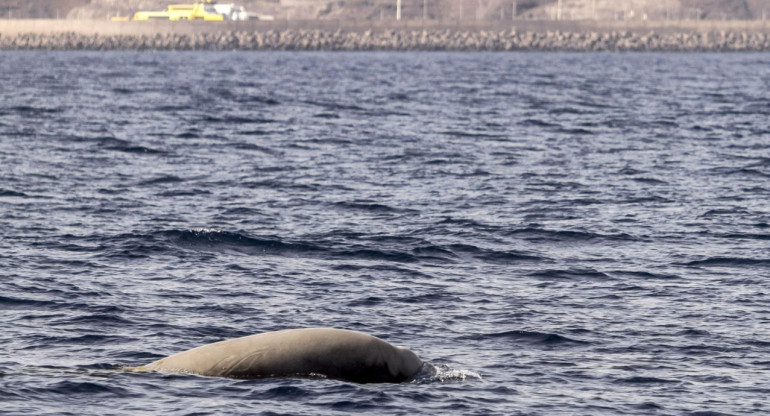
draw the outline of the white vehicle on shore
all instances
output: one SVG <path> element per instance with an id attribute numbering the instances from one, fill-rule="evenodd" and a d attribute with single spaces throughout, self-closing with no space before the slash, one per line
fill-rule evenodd
<path id="1" fill-rule="evenodd" d="M 243 6 L 237 6 L 234 4 L 213 4 L 212 6 L 216 13 L 223 15 L 225 20 L 236 21 L 259 20 L 274 20 L 274 17 L 269 15 L 263 15 L 255 13 L 250 13 L 245 10 Z"/>

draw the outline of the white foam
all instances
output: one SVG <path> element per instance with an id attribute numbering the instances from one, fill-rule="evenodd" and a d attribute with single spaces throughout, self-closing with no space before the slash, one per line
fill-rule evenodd
<path id="1" fill-rule="evenodd" d="M 480 374 L 471 370 L 457 369 L 452 368 L 445 364 L 437 365 L 425 363 L 422 369 L 415 377 L 414 382 L 419 383 L 426 383 L 437 382 L 441 383 L 458 382 L 463 382 L 470 379 L 475 380 L 481 380 L 482 378 Z"/>

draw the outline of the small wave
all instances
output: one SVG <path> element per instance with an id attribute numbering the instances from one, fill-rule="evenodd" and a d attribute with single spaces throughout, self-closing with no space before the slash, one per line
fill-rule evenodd
<path id="1" fill-rule="evenodd" d="M 592 135 L 595 133 L 592 131 L 587 129 L 579 128 L 560 128 L 557 132 L 573 135 Z"/>
<path id="2" fill-rule="evenodd" d="M 555 333 L 549 333 L 534 331 L 516 330 L 502 332 L 483 334 L 472 336 L 473 339 L 508 339 L 516 341 L 521 341 L 537 345 L 581 345 L 590 344 L 590 342 L 586 341 L 569 338 Z"/>
<path id="3" fill-rule="evenodd" d="M 742 208 L 731 208 L 729 209 L 713 209 L 709 210 L 702 214 L 697 217 L 700 218 L 706 218 L 715 216 L 728 215 L 745 214 L 748 212 Z"/>
<path id="4" fill-rule="evenodd" d="M 493 231 L 499 229 L 499 227 L 494 226 L 482 223 L 475 220 L 463 218 L 458 218 L 446 217 L 437 224 L 455 224 L 464 227 L 471 227 L 483 231 Z"/>
<path id="5" fill-rule="evenodd" d="M 646 171 L 640 170 L 639 170 L 629 166 L 625 166 L 625 167 L 619 170 L 617 174 L 628 175 L 639 175 L 647 172 Z"/>
<path id="6" fill-rule="evenodd" d="M 498 251 L 480 248 L 472 245 L 458 244 L 453 244 L 448 246 L 449 250 L 456 255 L 464 254 L 472 256 L 473 258 L 495 264 L 508 264 L 516 262 L 529 261 L 540 261 L 545 260 L 541 257 L 528 253 L 516 251 Z"/>
<path id="7" fill-rule="evenodd" d="M 761 347 L 766 348 L 770 347 L 770 341 L 766 341 L 760 340 L 753 339 L 749 340 L 745 340 L 743 343 L 749 345 Z"/>
<path id="8" fill-rule="evenodd" d="M 444 131 L 440 133 L 442 134 L 455 137 L 485 138 L 505 138 L 509 135 L 501 134 L 497 134 L 477 132 L 455 131 Z"/>
<path id="9" fill-rule="evenodd" d="M 663 180 L 658 179 L 649 177 L 640 177 L 636 178 L 632 178 L 633 181 L 645 184 L 652 185 L 668 185 L 669 183 Z"/>
<path id="10" fill-rule="evenodd" d="M 361 306 L 372 306 L 377 305 L 385 301 L 383 298 L 375 296 L 369 296 L 362 299 L 355 300 L 348 303 L 348 306 L 354 307 Z"/>
<path id="11" fill-rule="evenodd" d="M 165 191 L 157 194 L 158 196 L 163 197 L 172 197 L 189 196 L 204 195 L 208 195 L 212 193 L 208 190 L 196 189 L 183 189 L 181 190 L 175 190 Z"/>
<path id="12" fill-rule="evenodd" d="M 219 117 L 211 116 L 207 116 L 203 118 L 203 122 L 210 123 L 239 124 L 260 124 L 271 123 L 275 121 L 273 120 L 262 118 L 251 118 L 235 116 L 227 116 Z"/>
<path id="13" fill-rule="evenodd" d="M 104 325 L 110 324 L 119 325 L 129 325 L 134 324 L 134 321 L 122 317 L 116 314 L 106 313 L 96 313 L 92 314 L 84 315 L 60 321 L 67 324 L 76 323 L 80 324 L 87 323 L 92 323 Z"/>
<path id="14" fill-rule="evenodd" d="M 151 111 L 156 112 L 175 112 L 184 111 L 192 109 L 192 107 L 185 105 L 186 106 L 174 105 L 160 105 L 152 108 L 151 107 Z"/>
<path id="15" fill-rule="evenodd" d="M 588 113 L 592 113 L 591 112 L 579 109 L 572 107 L 556 107 L 558 108 L 549 109 L 548 112 L 550 114 L 560 115 L 565 114 L 572 114 L 579 115 Z"/>
<path id="16" fill-rule="evenodd" d="M 749 159 L 754 161 L 754 162 L 747 165 L 745 166 L 749 168 L 764 167 L 770 167 L 770 158 L 766 157 L 753 157 Z"/>
<path id="17" fill-rule="evenodd" d="M 598 101 L 580 100 L 575 101 L 576 106 L 577 105 L 591 108 L 606 109 L 612 108 L 614 107 L 610 104 L 606 103 L 606 100 Z"/>
<path id="18" fill-rule="evenodd" d="M 619 379 L 618 378 L 617 382 L 627 384 L 664 384 L 677 383 L 680 381 L 654 377 L 635 376 L 627 378 Z"/>
<path id="19" fill-rule="evenodd" d="M 702 337 L 711 335 L 708 331 L 695 329 L 690 328 L 692 329 L 686 329 L 678 332 L 674 335 L 680 336 L 689 337 Z"/>
<path id="20" fill-rule="evenodd" d="M 128 397 L 137 396 L 124 388 L 116 386 L 112 383 L 103 383 L 68 381 L 68 380 L 52 384 L 43 389 L 45 392 L 67 396 L 84 394 L 89 396 L 111 396 L 124 398 Z"/>
<path id="21" fill-rule="evenodd" d="M 364 260 L 389 261 L 407 263 L 417 262 L 418 258 L 408 253 L 393 251 L 389 251 L 366 248 L 361 248 L 354 250 L 344 250 L 333 253 L 333 257 L 352 258 Z"/>
<path id="22" fill-rule="evenodd" d="M 389 264 L 370 264 L 364 265 L 359 263 L 357 264 L 352 264 L 338 263 L 330 267 L 334 270 L 343 271 L 355 271 L 364 270 L 375 271 L 378 273 L 394 274 L 403 277 L 410 277 L 416 279 L 431 279 L 435 276 L 405 267 L 400 267 Z"/>
<path id="23" fill-rule="evenodd" d="M 144 146 L 136 145 L 126 140 L 120 139 L 110 136 L 105 136 L 101 137 L 91 138 L 74 137 L 70 137 L 69 140 L 84 141 L 96 141 L 102 149 L 116 151 L 114 152 L 133 153 L 160 154 L 165 152 L 161 150 L 154 149 Z"/>
<path id="24" fill-rule="evenodd" d="M 471 370 L 455 369 L 444 364 L 436 365 L 426 362 L 419 373 L 414 378 L 412 382 L 417 384 L 440 383 L 448 383 L 463 382 L 469 380 L 483 380 L 480 374 Z"/>
<path id="25" fill-rule="evenodd" d="M 645 402 L 643 403 L 638 404 L 631 406 L 633 407 L 640 410 L 653 411 L 662 410 L 663 406 L 653 402 Z"/>
<path id="26" fill-rule="evenodd" d="M 762 267 L 770 267 L 770 259 L 754 259 L 730 257 L 713 257 L 710 258 L 683 263 L 684 266 L 701 267 L 743 267 L 747 266 Z"/>
<path id="27" fill-rule="evenodd" d="M 192 138 L 199 138 L 200 136 L 199 132 L 190 130 L 191 131 L 187 131 L 178 134 L 174 137 L 179 138 L 183 138 L 187 139 Z"/>
<path id="28" fill-rule="evenodd" d="M 394 299 L 395 301 L 405 303 L 412 304 L 423 305 L 442 302 L 453 303 L 459 303 L 460 301 L 459 297 L 443 293 L 438 292 L 434 293 L 430 293 L 412 296 L 403 297 L 398 299 Z"/>
<path id="29" fill-rule="evenodd" d="M 657 279 L 666 280 L 675 279 L 679 279 L 682 277 L 672 274 L 656 273 L 640 271 L 625 271 L 621 270 L 621 271 L 612 272 L 612 274 L 627 275 L 625 276 L 637 277 L 645 279 Z"/>
<path id="30" fill-rule="evenodd" d="M 418 262 L 420 258 L 405 251 L 377 249 L 366 246 L 349 246 L 345 249 L 328 247 L 314 243 L 300 241 L 296 242 L 288 242 L 275 237 L 252 237 L 245 234 L 208 229 L 194 229 L 190 230 L 168 230 L 147 234 L 128 234 L 115 236 L 118 247 L 107 252 L 112 256 L 134 258 L 141 258 L 149 255 L 167 252 L 175 247 L 187 249 L 215 252 L 237 253 L 258 256 L 264 255 L 309 257 L 326 259 L 369 260 L 409 263 Z"/>
<path id="31" fill-rule="evenodd" d="M 247 143 L 234 143 L 229 145 L 236 149 L 240 150 L 255 151 L 271 155 L 279 153 L 275 151 L 266 147 L 260 146 L 255 144 Z M 267 134 L 267 132 L 262 132 L 261 134 Z M 250 135 L 254 134 L 250 131 Z"/>
<path id="32" fill-rule="evenodd" d="M 635 242 L 641 239 L 625 233 L 615 234 L 603 234 L 584 231 L 560 230 L 552 230 L 540 228 L 528 227 L 526 228 L 516 229 L 505 232 L 504 235 L 517 236 L 521 235 L 525 239 L 531 241 L 565 241 L 572 240 L 579 241 L 602 240 Z"/>
<path id="33" fill-rule="evenodd" d="M 180 178 L 176 176 L 166 175 L 155 178 L 139 182 L 139 185 L 143 186 L 152 185 L 164 184 L 173 183 L 179 183 L 184 182 L 184 179 Z"/>
<path id="34" fill-rule="evenodd" d="M 392 207 L 382 204 L 372 202 L 368 201 L 354 201 L 350 202 L 346 201 L 338 202 L 333 204 L 334 206 L 350 210 L 365 211 L 377 213 L 397 213 L 411 211 Z"/>
<path id="35" fill-rule="evenodd" d="M 368 111 L 364 108 L 356 105 L 352 105 L 332 102 L 310 101 L 308 100 L 303 103 L 312 105 L 319 106 L 331 111 L 342 111 L 346 110 L 351 111 Z"/>
<path id="36" fill-rule="evenodd" d="M 117 146 L 112 146 L 104 147 L 105 150 L 109 150 L 121 152 L 125 153 L 138 154 L 162 154 L 166 152 L 159 150 L 143 146 L 125 145 L 119 145 Z"/>
<path id="37" fill-rule="evenodd" d="M 455 263 L 459 258 L 458 254 L 449 249 L 440 246 L 428 245 L 417 247 L 412 250 L 413 254 L 423 260 L 435 261 L 445 263 Z"/>
<path id="38" fill-rule="evenodd" d="M 408 95 L 404 93 L 391 93 L 387 95 L 388 100 L 399 101 L 409 101 L 410 99 Z"/>
<path id="39" fill-rule="evenodd" d="M 79 345 L 77 344 L 90 346 L 93 345 L 114 345 L 118 343 L 124 342 L 128 339 L 124 337 L 115 335 L 88 334 L 79 336 L 67 338 L 55 338 L 54 342 L 58 343 L 72 345 L 72 344 Z"/>
<path id="40" fill-rule="evenodd" d="M 618 203 L 627 204 L 644 204 L 648 203 L 661 204 L 666 204 L 674 202 L 669 199 L 659 196 L 653 195 L 646 197 L 641 197 L 625 199 L 621 201 L 618 201 Z"/>
<path id="41" fill-rule="evenodd" d="M 387 234 L 385 235 L 376 235 L 368 236 L 366 240 L 386 244 L 419 244 L 426 242 L 423 239 L 409 236 L 399 235 L 391 235 Z M 358 234 L 348 233 L 345 237 L 363 237 L 363 234 Z"/>
<path id="42" fill-rule="evenodd" d="M 367 239 L 365 244 L 348 244 L 336 248 L 334 241 L 318 241 L 318 235 L 310 241 L 300 241 L 288 242 L 277 237 L 255 237 L 240 233 L 206 229 L 194 229 L 192 230 L 171 230 L 161 231 L 149 236 L 129 235 L 120 238 L 132 240 L 147 240 L 140 242 L 142 246 L 160 236 L 175 246 L 183 248 L 219 252 L 233 252 L 250 255 L 302 256 L 328 259 L 381 261 L 400 263 L 455 263 L 462 259 L 480 261 L 492 264 L 512 264 L 522 262 L 545 261 L 546 259 L 533 253 L 516 251 L 502 251 L 482 248 L 467 244 L 433 245 L 421 240 L 409 238 L 404 239 L 385 236 L 375 236 Z M 590 270 L 562 271 L 562 278 L 566 278 L 566 274 L 572 273 L 571 277 L 610 278 L 605 274 Z M 256 211 L 242 208 L 226 214 L 241 213 L 252 215 L 261 215 Z M 366 206 L 362 209 L 384 210 L 390 212 L 388 208 Z"/>
<path id="43" fill-rule="evenodd" d="M 532 119 L 530 118 L 519 122 L 518 124 L 522 126 L 543 127 L 558 127 L 559 125 L 536 119 Z"/>
<path id="44" fill-rule="evenodd" d="M 22 105 L 20 106 L 14 106 L 6 109 L 20 114 L 25 116 L 28 115 L 32 116 L 45 115 L 59 113 L 63 112 L 63 109 L 59 108 L 37 107 Z"/>
<path id="45" fill-rule="evenodd" d="M 317 191 L 319 187 L 315 185 L 283 181 L 279 180 L 267 179 L 269 180 L 244 182 L 240 185 L 245 188 L 254 189 L 262 188 L 273 189 L 291 189 L 309 191 Z"/>
<path id="46" fill-rule="evenodd" d="M 0 188 L 0 197 L 28 197 L 28 195 L 22 192 L 19 192 Z"/>
<path id="47" fill-rule="evenodd" d="M 57 306 L 57 302 L 47 301 L 41 301 L 37 300 L 20 298 L 5 296 L 0 296 L 0 310 L 5 309 L 22 309 L 39 308 L 52 307 Z"/>
<path id="48" fill-rule="evenodd" d="M 528 276 L 539 279 L 550 280 L 581 280 L 585 279 L 594 280 L 615 280 L 613 277 L 606 273 L 605 273 L 591 269 L 569 269 L 565 270 L 555 269 L 547 269 L 529 273 Z"/>
<path id="49" fill-rule="evenodd" d="M 236 134 L 246 136 L 261 136 L 270 134 L 270 132 L 266 130 L 258 129 L 251 129 L 249 130 L 238 131 L 234 133 Z M 275 152 L 273 153 L 277 153 L 279 152 Z"/>
<path id="50" fill-rule="evenodd" d="M 719 176 L 724 175 L 752 176 L 763 178 L 766 178 L 770 177 L 770 173 L 768 173 L 752 168 L 732 168 L 720 167 L 708 170 L 712 173 Z"/>
<path id="51" fill-rule="evenodd" d="M 256 216 L 266 216 L 263 212 L 259 210 L 254 208 L 244 207 L 238 207 L 234 208 L 230 208 L 223 212 L 223 215 L 229 215 L 245 217 Z"/>
<path id="52" fill-rule="evenodd" d="M 673 349 L 679 351 L 683 354 L 689 356 L 711 356 L 716 353 L 720 353 L 725 351 L 729 348 L 719 345 L 697 344 L 692 345 L 684 345 L 672 346 Z"/>
<path id="53" fill-rule="evenodd" d="M 313 117 L 317 118 L 330 119 L 337 119 L 341 118 L 341 116 L 335 113 L 325 112 L 321 112 L 323 113 L 318 113 L 313 115 Z"/>
<path id="54" fill-rule="evenodd" d="M 259 95 L 240 95 L 242 96 L 237 96 L 233 99 L 237 102 L 246 103 L 255 103 L 270 106 L 280 105 L 279 101 L 273 98 Z"/>
<path id="55" fill-rule="evenodd" d="M 281 400 L 293 400 L 300 399 L 309 395 L 309 391 L 300 387 L 289 385 L 284 386 L 280 386 L 269 389 L 258 396 L 262 399 Z"/>
<path id="56" fill-rule="evenodd" d="M 711 127 L 698 124 L 694 124 L 696 125 L 692 125 L 689 129 L 692 131 L 701 132 L 709 132 L 714 130 L 715 129 Z"/>
<path id="57" fill-rule="evenodd" d="M 139 234 L 127 233 L 114 235 L 106 238 L 101 235 L 95 235 L 84 238 L 87 241 L 95 242 L 99 244 L 99 250 L 103 256 L 109 259 L 113 259 L 134 260 L 147 258 L 154 255 L 167 254 L 174 249 L 168 243 L 154 234 Z"/>
<path id="58" fill-rule="evenodd" d="M 172 230 L 159 233 L 181 247 L 194 248 L 202 248 L 210 250 L 219 250 L 230 249 L 248 254 L 281 254 L 318 252 L 323 250 L 315 245 L 300 243 L 286 243 L 276 239 L 254 238 L 238 233 L 228 232 L 206 229 L 180 231 Z"/>

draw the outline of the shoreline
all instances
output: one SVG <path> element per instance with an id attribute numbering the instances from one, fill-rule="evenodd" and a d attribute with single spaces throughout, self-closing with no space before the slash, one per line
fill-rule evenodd
<path id="1" fill-rule="evenodd" d="M 562 51 L 585 52 L 770 52 L 770 35 L 744 32 L 698 33 L 682 33 L 671 35 L 647 34 L 641 35 L 628 32 L 590 33 L 555 32 L 540 33 L 532 32 L 502 32 L 480 31 L 476 32 L 416 31 L 372 33 L 349 33 L 313 31 L 270 31 L 265 32 L 236 32 L 204 33 L 192 35 L 179 34 L 131 35 L 85 35 L 73 33 L 45 34 L 20 34 L 13 36 L 0 36 L 0 50 L 89 50 L 93 51 L 130 50 L 182 51 L 191 50 L 230 51 L 236 50 L 337 51 Z"/>
<path id="2" fill-rule="evenodd" d="M 669 52 L 753 52 L 770 51 L 770 27 L 766 21 L 683 21 L 633 22 L 555 21 L 473 22 L 469 24 L 415 21 L 387 22 L 289 21 L 220 23 L 198 22 L 125 22 L 58 20 L 0 20 L 0 50 L 247 50 L 376 51 L 541 51 L 622 52 L 626 51 Z"/>

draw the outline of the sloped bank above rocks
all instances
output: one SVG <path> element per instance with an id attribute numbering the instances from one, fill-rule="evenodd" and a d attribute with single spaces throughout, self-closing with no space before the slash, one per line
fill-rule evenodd
<path id="1" fill-rule="evenodd" d="M 566 32 L 556 31 L 540 32 L 423 30 L 370 32 L 353 32 L 287 29 L 260 32 L 226 31 L 215 33 L 183 34 L 169 33 L 124 35 L 63 33 L 0 35 L 0 49 L 7 50 L 280 50 L 395 51 L 429 50 L 442 51 L 713 51 L 770 51 L 770 34 L 745 32 L 637 33 L 616 31 L 608 32 Z"/>

